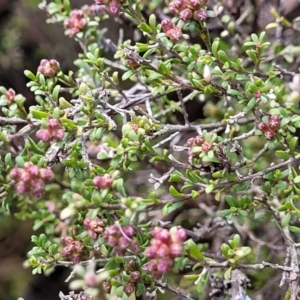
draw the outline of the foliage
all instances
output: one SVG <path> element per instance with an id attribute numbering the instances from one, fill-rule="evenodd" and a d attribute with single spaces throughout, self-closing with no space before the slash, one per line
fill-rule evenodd
<path id="1" fill-rule="evenodd" d="M 300 185 L 298 141 L 300 91 L 298 86 L 300 75 L 289 70 L 299 53 L 298 46 L 272 43 L 274 36 L 265 32 L 244 34 L 220 7 L 210 10 L 210 1 L 175 1 L 166 6 L 159 1 L 143 2 L 97 0 L 95 5 L 86 5 L 80 9 L 73 9 L 68 1 L 57 0 L 49 3 L 43 2 L 39 6 L 48 13 L 48 22 L 64 24 L 65 34 L 79 42 L 82 51 L 75 62 L 76 73 L 61 69 L 59 62 L 52 58 L 42 60 L 37 72 L 26 70 L 27 85 L 36 98 L 36 104 L 26 111 L 26 98 L 11 89 L 0 87 L 0 103 L 4 117 L 0 117 L 2 153 L 0 163 L 2 215 L 8 214 L 17 206 L 16 218 L 34 220 L 34 228 L 40 232 L 32 237 L 33 247 L 25 264 L 36 273 L 50 273 L 57 266 L 70 267 L 70 296 L 59 295 L 63 299 L 73 299 L 75 290 L 81 299 L 99 299 L 104 291 L 108 299 L 136 299 L 149 293 L 161 293 L 166 290 L 183 299 L 238 299 L 247 299 L 247 276 L 238 269 L 257 278 L 256 292 L 265 285 L 267 279 L 260 277 L 267 268 L 282 273 L 281 286 L 287 285 L 284 298 L 298 299 L 298 240 L 300 211 L 299 206 Z M 104 38 L 103 22 L 109 18 L 128 20 L 143 34 L 139 41 L 127 40 L 116 45 Z M 297 27 L 273 12 L 278 21 L 269 25 L 267 31 L 274 26 L 296 31 Z M 192 102 L 204 111 L 200 120 L 192 120 L 187 107 Z M 171 270 L 180 277 L 181 290 L 169 284 Z M 184 214 L 189 204 L 198 208 L 196 221 Z M 209 27 L 219 21 L 226 27 L 220 36 Z M 215 269 L 221 269 L 222 283 L 216 289 Z M 216 237 L 212 243 L 205 242 L 212 232 Z M 12 148 L 18 140 L 22 150 Z M 108 59 L 109 50 L 114 52 L 114 59 Z"/>

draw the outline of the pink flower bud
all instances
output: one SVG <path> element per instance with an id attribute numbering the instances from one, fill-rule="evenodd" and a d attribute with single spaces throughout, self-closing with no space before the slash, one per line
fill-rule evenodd
<path id="1" fill-rule="evenodd" d="M 130 276 L 130 281 L 133 282 L 138 282 L 140 278 L 140 273 L 137 271 L 135 271 L 131 273 Z"/>
<path id="2" fill-rule="evenodd" d="M 51 137 L 51 135 L 49 131 L 50 130 L 45 129 L 41 129 L 36 132 L 36 137 L 44 142 L 46 142 L 50 141 Z"/>
<path id="3" fill-rule="evenodd" d="M 151 272 L 156 271 L 157 269 L 157 262 L 154 260 L 150 260 L 147 264 L 147 269 Z"/>
<path id="4" fill-rule="evenodd" d="M 90 226 L 91 219 L 87 218 L 85 220 L 84 218 L 83 224 L 86 229 L 89 229 L 89 224 Z"/>
<path id="5" fill-rule="evenodd" d="M 132 237 L 135 233 L 135 229 L 131 226 L 125 226 L 122 228 L 124 232 L 128 237 Z"/>
<path id="6" fill-rule="evenodd" d="M 43 168 L 41 169 L 40 170 L 40 177 L 42 180 L 49 181 L 53 179 L 54 177 L 54 172 L 53 174 L 52 170 L 44 168 Z"/>
<path id="7" fill-rule="evenodd" d="M 170 13 L 174 14 L 178 14 L 179 11 L 177 7 L 176 6 L 175 2 L 173 2 L 169 4 L 169 9 Z"/>
<path id="8" fill-rule="evenodd" d="M 7 90 L 6 94 L 6 98 L 9 103 L 13 103 L 15 98 L 15 96 L 16 94 L 14 90 L 10 88 L 11 89 Z"/>
<path id="9" fill-rule="evenodd" d="M 182 33 L 181 29 L 177 26 L 175 26 L 175 27 L 166 32 L 166 36 L 169 38 L 174 41 L 179 41 L 182 35 Z"/>
<path id="10" fill-rule="evenodd" d="M 206 10 L 202 9 L 199 10 L 195 11 L 194 11 L 193 15 L 193 19 L 196 21 L 202 21 L 206 19 L 207 18 L 207 14 Z"/>
<path id="11" fill-rule="evenodd" d="M 151 259 L 155 257 L 156 255 L 156 247 L 152 246 L 150 246 L 146 248 L 144 254 L 145 256 Z"/>
<path id="12" fill-rule="evenodd" d="M 264 134 L 266 138 L 266 139 L 270 140 L 274 138 L 275 136 L 274 132 L 270 131 L 266 131 L 265 133 L 264 131 Z"/>
<path id="13" fill-rule="evenodd" d="M 18 180 L 20 178 L 21 174 L 21 169 L 19 168 L 14 168 L 10 171 L 9 176 L 14 180 Z"/>
<path id="14" fill-rule="evenodd" d="M 83 248 L 83 244 L 79 241 L 74 241 L 73 244 L 74 248 L 76 251 L 77 252 L 81 252 Z"/>
<path id="15" fill-rule="evenodd" d="M 163 21 L 162 19 L 161 25 L 164 32 L 166 33 L 170 30 L 174 28 L 176 26 L 171 22 L 172 21 L 168 19 L 164 19 Z"/>
<path id="16" fill-rule="evenodd" d="M 264 123 L 265 122 L 260 122 L 257 126 L 257 128 L 263 132 L 270 130 L 269 129 L 269 128 L 268 124 Z"/>
<path id="17" fill-rule="evenodd" d="M 63 128 L 61 128 L 57 129 L 54 133 L 53 131 L 53 137 L 57 140 L 62 140 L 65 134 L 65 132 Z"/>
<path id="18" fill-rule="evenodd" d="M 64 245 L 68 245 L 73 242 L 73 241 L 72 237 L 68 236 L 63 236 L 60 238 L 60 242 Z"/>
<path id="19" fill-rule="evenodd" d="M 163 244 L 157 249 L 157 254 L 156 252 L 157 257 L 159 257 L 163 258 L 168 257 L 170 253 L 169 248 L 167 245 Z"/>
<path id="20" fill-rule="evenodd" d="M 115 237 L 111 236 L 109 236 L 107 242 L 109 245 L 114 247 L 118 245 L 118 241 Z"/>
<path id="21" fill-rule="evenodd" d="M 170 235 L 168 230 L 164 229 L 162 230 L 158 233 L 158 234 L 157 238 L 161 240 L 164 243 L 168 243 L 170 240 Z"/>
<path id="22" fill-rule="evenodd" d="M 51 129 L 54 129 L 60 126 L 60 124 L 58 120 L 53 118 L 52 118 L 48 120 L 47 127 Z"/>
<path id="23" fill-rule="evenodd" d="M 172 261 L 169 259 L 160 259 L 157 263 L 157 270 L 163 273 L 165 273 L 169 271 L 171 269 L 172 265 Z"/>
<path id="24" fill-rule="evenodd" d="M 31 183 L 31 184 L 33 191 L 38 192 L 43 191 L 45 187 L 44 181 L 40 179 L 34 179 Z"/>
<path id="25" fill-rule="evenodd" d="M 191 8 L 196 9 L 200 7 L 201 5 L 201 4 L 200 0 L 190 0 L 189 3 L 191 7 Z"/>
<path id="26" fill-rule="evenodd" d="M 24 169 L 21 171 L 20 180 L 27 184 L 30 182 L 31 178 L 31 177 L 28 171 Z"/>
<path id="27" fill-rule="evenodd" d="M 170 250 L 170 256 L 173 258 L 177 257 L 181 255 L 183 250 L 182 246 L 178 243 L 172 243 L 169 248 Z"/>
<path id="28" fill-rule="evenodd" d="M 32 177 L 38 177 L 40 173 L 40 168 L 38 166 L 35 165 L 31 166 L 29 169 L 28 167 L 28 172 L 31 176 Z"/>
<path id="29" fill-rule="evenodd" d="M 209 142 L 205 141 L 202 145 L 202 151 L 207 152 L 209 152 L 212 148 L 211 144 Z"/>
<path id="30" fill-rule="evenodd" d="M 130 241 L 124 237 L 123 236 L 121 237 L 120 238 L 118 242 L 118 246 L 122 249 L 124 249 L 128 248 L 128 245 L 129 247 L 131 241 Z"/>
<path id="31" fill-rule="evenodd" d="M 280 124 L 280 117 L 276 115 L 274 115 L 270 117 L 269 121 L 269 125 L 270 129 L 275 130 L 275 131 L 279 128 Z"/>
<path id="32" fill-rule="evenodd" d="M 111 14 L 115 15 L 119 13 L 121 6 L 120 2 L 118 2 L 114 0 L 108 4 L 108 10 Z"/>
<path id="33" fill-rule="evenodd" d="M 126 284 L 124 288 L 124 292 L 129 295 L 132 294 L 135 288 L 133 284 L 131 283 L 127 283 L 129 284 Z"/>
<path id="34" fill-rule="evenodd" d="M 185 241 L 187 236 L 186 231 L 186 230 L 182 228 L 178 228 L 176 233 L 177 239 L 179 242 L 183 242 Z"/>
<path id="35" fill-rule="evenodd" d="M 110 236 L 114 236 L 118 234 L 119 232 L 119 228 L 115 225 L 111 225 L 113 226 L 108 227 L 105 232 L 105 234 L 107 237 Z"/>
<path id="36" fill-rule="evenodd" d="M 17 183 L 15 187 L 17 193 L 21 195 L 25 194 L 29 191 L 29 187 L 28 184 L 27 184 L 23 181 L 21 181 Z"/>
<path id="37" fill-rule="evenodd" d="M 190 9 L 186 8 L 187 9 L 182 10 L 179 15 L 180 19 L 182 19 L 184 21 L 189 21 L 192 17 L 192 11 Z"/>
<path id="38" fill-rule="evenodd" d="M 93 182 L 94 185 L 99 189 L 106 189 L 111 187 L 112 183 L 112 179 L 110 175 L 108 174 L 106 174 L 102 176 L 98 176 L 94 177 Z"/>

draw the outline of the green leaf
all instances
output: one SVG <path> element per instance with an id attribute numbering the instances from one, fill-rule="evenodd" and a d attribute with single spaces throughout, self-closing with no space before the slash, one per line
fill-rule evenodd
<path id="1" fill-rule="evenodd" d="M 288 227 L 290 231 L 296 233 L 300 233 L 300 228 L 295 226 L 290 226 Z"/>
<path id="2" fill-rule="evenodd" d="M 276 150 L 278 151 L 275 151 L 275 156 L 282 159 L 286 160 L 290 158 L 290 155 L 284 151 L 280 150 Z"/>
<path id="3" fill-rule="evenodd" d="M 227 203 L 232 207 L 234 207 L 236 204 L 236 200 L 230 195 L 226 195 L 226 197 L 225 198 Z"/>
<path id="4" fill-rule="evenodd" d="M 221 60 L 224 64 L 226 62 L 230 62 L 230 61 L 228 57 L 224 51 L 223 50 L 219 50 L 217 53 L 217 59 L 218 57 L 220 61 Z"/>
<path id="5" fill-rule="evenodd" d="M 61 122 L 66 129 L 73 129 L 77 128 L 77 126 L 74 122 L 69 119 L 65 118 L 61 118 L 61 120 L 60 118 Z"/>
<path id="6" fill-rule="evenodd" d="M 217 214 L 219 217 L 224 218 L 231 214 L 231 210 L 229 209 L 225 209 L 227 210 L 218 211 Z"/>
<path id="7" fill-rule="evenodd" d="M 293 182 L 297 184 L 300 183 L 300 175 L 296 176 L 293 180 Z"/>
<path id="8" fill-rule="evenodd" d="M 12 167 L 13 165 L 11 155 L 11 153 L 7 153 L 5 156 L 4 162 L 5 162 L 6 167 Z"/>
<path id="9" fill-rule="evenodd" d="M 214 189 L 215 188 L 215 184 L 211 184 L 207 186 L 205 190 L 205 191 L 207 194 L 211 193 Z"/>
<path id="10" fill-rule="evenodd" d="M 40 119 L 48 118 L 49 117 L 49 113 L 48 112 L 44 112 L 39 110 L 37 110 L 30 108 L 30 113 L 32 114 L 33 118 Z"/>
<path id="11" fill-rule="evenodd" d="M 37 80 L 36 79 L 36 76 L 30 71 L 29 70 L 25 70 L 24 72 L 25 76 L 32 80 L 33 81 Z"/>
<path id="12" fill-rule="evenodd" d="M 288 226 L 289 223 L 291 218 L 291 213 L 287 213 L 283 219 L 282 218 L 281 225 L 283 228 Z"/>
<path id="13" fill-rule="evenodd" d="M 162 214 L 165 216 L 169 214 L 179 208 L 183 206 L 185 202 L 186 201 L 182 201 L 174 203 L 171 202 L 167 203 L 162 209 Z"/>
<path id="14" fill-rule="evenodd" d="M 206 290 L 207 282 L 208 282 L 209 274 L 208 270 L 205 268 L 204 267 L 198 278 L 196 282 L 194 283 L 197 283 L 197 291 L 199 295 L 204 295 L 204 294 Z"/>
<path id="15" fill-rule="evenodd" d="M 172 196 L 177 197 L 182 197 L 186 194 L 182 193 L 181 193 L 175 189 L 175 187 L 171 185 L 169 189 L 169 192 Z"/>
<path id="16" fill-rule="evenodd" d="M 215 38 L 213 43 L 212 46 L 212 54 L 215 55 L 213 56 L 217 58 L 218 57 L 218 53 L 217 53 L 220 42 L 220 39 L 219 38 Z"/>
<path id="17" fill-rule="evenodd" d="M 61 86 L 60 85 L 56 85 L 54 89 L 53 88 L 52 96 L 55 101 L 59 100 L 58 99 L 59 94 Z"/>
<path id="18" fill-rule="evenodd" d="M 204 258 L 204 257 L 200 250 L 193 240 L 191 239 L 189 239 L 186 244 L 187 246 L 187 250 L 190 256 L 198 260 L 203 260 Z"/>
<path id="19" fill-rule="evenodd" d="M 290 152 L 293 156 L 294 155 L 296 147 L 298 144 L 298 137 L 294 136 L 289 142 L 289 146 Z"/>
<path id="20" fill-rule="evenodd" d="M 27 137 L 28 143 L 29 141 L 30 148 L 33 152 L 37 154 L 44 155 L 45 153 L 45 152 L 41 150 L 39 146 L 29 137 Z"/>
<path id="21" fill-rule="evenodd" d="M 122 80 L 124 81 L 128 79 L 136 73 L 132 70 L 130 70 L 126 72 L 122 75 Z"/>
<path id="22" fill-rule="evenodd" d="M 126 197 L 126 195 L 127 197 L 126 192 L 124 188 L 124 182 L 123 178 L 118 178 L 114 183 L 118 192 L 122 195 L 120 196 Z"/>
<path id="23" fill-rule="evenodd" d="M 139 28 L 144 32 L 151 34 L 152 32 L 152 31 L 151 27 L 147 24 L 143 22 L 144 23 L 140 23 L 138 27 Z"/>
<path id="24" fill-rule="evenodd" d="M 168 67 L 163 63 L 165 62 L 159 61 L 158 62 L 158 68 L 160 72 L 161 73 L 165 75 L 171 75 L 171 71 L 170 67 Z"/>

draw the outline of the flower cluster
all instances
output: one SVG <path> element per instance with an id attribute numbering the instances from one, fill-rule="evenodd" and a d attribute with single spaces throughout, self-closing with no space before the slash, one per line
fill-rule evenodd
<path id="1" fill-rule="evenodd" d="M 95 0 L 95 3 L 99 5 L 103 5 L 107 6 L 107 8 L 108 12 L 114 15 L 118 14 L 120 12 L 122 0 Z"/>
<path id="2" fill-rule="evenodd" d="M 53 77 L 57 74 L 60 69 L 59 62 L 54 59 L 49 60 L 45 59 L 42 59 L 38 68 L 38 72 L 39 72 L 45 76 L 48 77 Z"/>
<path id="3" fill-rule="evenodd" d="M 148 270 L 150 271 L 155 278 L 159 278 L 164 273 L 170 270 L 172 266 L 174 258 L 178 257 L 182 254 L 183 250 L 182 245 L 186 238 L 186 231 L 182 228 L 173 227 L 169 230 L 158 227 L 155 227 L 152 232 L 152 237 L 150 246 L 146 248 L 145 252 L 145 256 L 151 259 L 147 265 Z"/>
<path id="4" fill-rule="evenodd" d="M 274 138 L 276 134 L 276 131 L 279 129 L 280 123 L 281 118 L 277 115 L 272 115 L 269 119 L 269 123 L 261 122 L 257 125 L 258 129 L 262 131 L 267 139 L 270 140 Z"/>
<path id="5" fill-rule="evenodd" d="M 169 8 L 170 12 L 176 15 L 178 15 L 181 20 L 186 21 L 193 19 L 196 21 L 201 21 L 206 19 L 207 15 L 206 11 L 204 7 L 208 1 L 209 0 L 177 0 L 169 4 Z"/>
<path id="6" fill-rule="evenodd" d="M 81 261 L 82 259 L 86 259 L 89 257 L 89 253 L 85 246 L 84 246 L 82 242 L 73 239 L 72 237 L 68 236 L 62 236 L 60 240 L 63 245 L 65 246 L 61 251 L 61 256 L 70 259 L 73 263 L 77 263 Z"/>
<path id="7" fill-rule="evenodd" d="M 64 26 L 66 29 L 66 34 L 67 34 L 72 37 L 76 35 L 79 32 L 87 25 L 87 21 L 82 11 L 80 10 L 74 10 L 72 11 L 71 12 L 69 18 L 64 21 Z"/>
<path id="8" fill-rule="evenodd" d="M 99 189 L 107 189 L 111 187 L 113 182 L 111 175 L 107 174 L 106 174 L 102 176 L 96 176 L 93 178 L 93 182 L 94 186 L 95 186 Z"/>
<path id="9" fill-rule="evenodd" d="M 90 219 L 91 218 L 86 218 L 83 223 L 83 224 L 85 228 L 88 232 L 88 235 L 93 239 L 97 239 L 99 235 L 100 234 L 104 232 L 104 228 L 105 226 L 103 222 L 103 221 L 98 218 Z"/>
<path id="10" fill-rule="evenodd" d="M 35 198 L 40 198 L 44 195 L 45 181 L 51 180 L 54 176 L 53 172 L 49 169 L 39 167 L 30 162 L 26 162 L 24 165 L 24 168 L 13 168 L 9 174 L 12 179 L 17 181 L 15 188 L 17 193 L 21 195 L 28 194 L 32 194 Z"/>
<path id="11" fill-rule="evenodd" d="M 204 137 L 200 135 L 198 135 L 198 136 L 190 138 L 187 140 L 187 144 L 190 148 L 189 153 L 188 151 L 189 156 L 193 156 L 197 155 L 198 152 L 209 152 L 212 148 L 212 146 L 210 142 L 204 140 Z M 196 148 L 197 147 L 199 148 Z"/>
<path id="12" fill-rule="evenodd" d="M 128 268 L 128 265 L 127 261 L 124 265 L 124 269 L 128 278 L 126 283 L 124 283 L 124 292 L 128 295 L 132 294 L 135 289 L 135 287 L 136 283 L 140 280 L 141 276 L 140 272 L 136 270 L 136 263 L 130 260 L 129 265 L 131 261 L 132 262 L 135 264 L 135 268 Z M 115 281 L 121 282 L 122 280 L 119 275 L 118 275 L 113 278 L 107 280 L 102 283 L 103 290 L 107 293 L 110 293 L 111 291 L 111 283 L 112 279 Z"/>
<path id="13" fill-rule="evenodd" d="M 167 37 L 174 41 L 179 41 L 182 35 L 182 30 L 177 26 L 170 21 L 172 20 L 167 19 L 163 19 L 161 23 L 162 28 Z"/>
<path id="14" fill-rule="evenodd" d="M 135 234 L 135 229 L 131 226 L 123 226 L 116 224 L 106 228 L 106 229 L 104 233 L 104 238 L 106 239 L 108 244 L 114 248 L 114 251 L 116 255 L 124 255 L 127 250 L 129 250 L 134 253 L 138 251 L 139 246 L 136 240 L 132 239 Z"/>
<path id="15" fill-rule="evenodd" d="M 61 140 L 64 136 L 65 132 L 61 125 L 57 119 L 52 118 L 48 120 L 47 126 L 45 129 L 41 129 L 36 132 L 36 137 L 44 142 L 47 142 Z"/>

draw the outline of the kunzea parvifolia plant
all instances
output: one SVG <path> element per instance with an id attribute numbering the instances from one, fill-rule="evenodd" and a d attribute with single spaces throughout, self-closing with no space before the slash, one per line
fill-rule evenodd
<path id="1" fill-rule="evenodd" d="M 62 299 L 177 299 L 299 299 L 300 183 L 298 138 L 300 125 L 299 48 L 291 36 L 299 34 L 297 23 L 284 19 L 274 7 L 271 12 L 273 20 L 264 30 L 253 34 L 251 25 L 255 18 L 251 13 L 251 3 L 245 2 L 242 15 L 238 18 L 219 1 L 199 0 L 149 1 L 96 0 L 79 8 L 73 8 L 69 0 L 57 0 L 53 2 L 43 1 L 39 7 L 47 13 L 47 23 L 60 23 L 66 37 L 76 40 L 81 50 L 74 62 L 75 70 L 64 70 L 54 57 L 43 58 L 37 70 L 23 72 L 28 79 L 27 86 L 35 97 L 35 104 L 27 108 L 25 97 L 8 87 L 1 87 L 1 157 L 0 166 L 2 215 L 13 213 L 16 218 L 34 220 L 33 230 L 40 232 L 32 237 L 32 248 L 25 263 L 33 272 L 49 274 L 58 266 L 65 266 L 70 293 L 57 295 Z M 119 36 L 110 36 L 111 30 Z"/>

